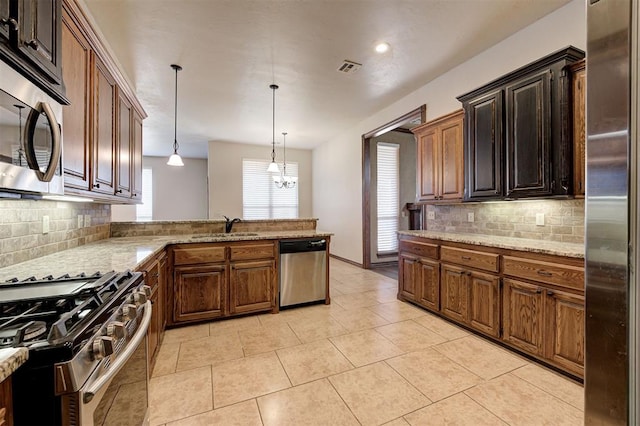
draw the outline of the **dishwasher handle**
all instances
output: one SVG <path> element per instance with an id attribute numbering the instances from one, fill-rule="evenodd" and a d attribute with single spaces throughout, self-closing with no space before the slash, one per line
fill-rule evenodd
<path id="1" fill-rule="evenodd" d="M 280 254 L 296 253 L 307 252 L 321 251 L 325 251 L 327 247 L 326 239 L 302 239 L 300 240 L 288 240 L 280 242 Z"/>

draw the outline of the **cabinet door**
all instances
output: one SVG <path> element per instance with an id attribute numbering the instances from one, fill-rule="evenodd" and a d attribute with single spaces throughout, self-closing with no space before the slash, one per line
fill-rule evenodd
<path id="1" fill-rule="evenodd" d="M 468 120 L 465 127 L 467 136 L 465 150 L 466 167 L 465 172 L 467 187 L 467 199 L 482 198 L 493 198 L 502 196 L 503 191 L 502 182 L 502 126 L 503 122 L 502 115 L 502 102 L 503 92 L 499 90 L 468 102 L 465 106 L 465 110 Z"/>
<path id="2" fill-rule="evenodd" d="M 174 283 L 175 287 L 174 306 L 174 322 L 210 319 L 220 317 L 225 314 L 225 306 L 227 295 L 227 270 L 225 264 L 219 265 L 185 266 L 177 266 L 174 270 Z"/>
<path id="3" fill-rule="evenodd" d="M 11 26 L 9 20 L 11 16 L 10 11 L 9 0 L 0 0 L 0 41 L 4 41 L 8 40 L 10 36 L 9 34 Z"/>
<path id="4" fill-rule="evenodd" d="M 470 325 L 478 330 L 495 337 L 500 337 L 500 279 L 498 276 L 476 272 L 472 272 L 469 276 L 470 298 L 470 311 L 469 315 Z"/>
<path id="5" fill-rule="evenodd" d="M 440 273 L 439 262 L 425 259 L 420 259 L 419 264 L 419 272 L 416 278 L 420 287 L 417 292 L 418 297 L 417 302 L 426 308 L 434 311 L 438 311 L 440 306 Z"/>
<path id="6" fill-rule="evenodd" d="M 167 295 L 168 289 L 167 285 L 168 281 L 168 275 L 167 258 L 164 254 L 159 258 L 158 273 L 158 285 L 159 299 L 158 303 L 159 319 L 159 340 L 161 343 L 167 323 Z"/>
<path id="7" fill-rule="evenodd" d="M 231 264 L 230 289 L 230 313 L 237 314 L 255 311 L 262 311 L 272 309 L 275 305 L 275 261 L 255 261 L 253 262 L 240 262 Z"/>
<path id="8" fill-rule="evenodd" d="M 584 68 L 584 63 L 582 63 L 582 68 L 574 73 L 573 78 L 573 137 L 574 165 L 574 195 L 584 197 L 586 188 L 585 161 L 586 129 L 585 103 L 586 85 L 586 72 Z"/>
<path id="9" fill-rule="evenodd" d="M 468 323 L 469 315 L 469 289 L 467 277 L 467 272 L 461 268 L 449 265 L 442 264 L 441 299 L 441 311 L 443 315 L 462 323 Z"/>
<path id="10" fill-rule="evenodd" d="M 133 110 L 132 131 L 132 156 L 131 160 L 132 166 L 132 190 L 131 197 L 136 200 L 142 200 L 142 194 L 142 136 L 143 122 L 141 117 L 135 109 Z"/>
<path id="11" fill-rule="evenodd" d="M 158 303 L 159 297 L 160 296 L 157 289 L 153 293 L 150 299 L 152 306 L 152 315 L 151 319 L 147 333 L 148 345 L 148 359 L 150 363 L 151 369 L 154 363 L 156 351 L 159 346 L 159 338 L 160 322 L 159 324 L 160 307 Z"/>
<path id="12" fill-rule="evenodd" d="M 563 292 L 546 290 L 546 339 L 547 345 L 545 357 L 579 376 L 583 376 L 584 358 L 585 316 L 584 297 Z"/>
<path id="13" fill-rule="evenodd" d="M 418 298 L 417 291 L 418 290 L 417 285 L 419 279 L 420 269 L 419 270 L 420 265 L 418 259 L 412 256 L 400 255 L 399 258 L 399 278 L 398 283 L 399 287 L 398 298 L 415 302 Z"/>
<path id="14" fill-rule="evenodd" d="M 439 188 L 438 171 L 438 144 L 437 127 L 425 129 L 424 133 L 418 134 L 417 143 L 417 158 L 418 162 L 417 166 L 418 188 L 418 197 L 419 201 L 423 201 L 434 200 L 439 195 L 438 186 Z"/>
<path id="15" fill-rule="evenodd" d="M 552 193 L 551 160 L 551 122 L 551 71 L 546 71 L 507 86 L 505 90 L 506 96 L 506 159 L 507 181 L 506 196 L 511 197 L 517 197 L 539 195 L 547 195 Z"/>
<path id="16" fill-rule="evenodd" d="M 13 413 L 12 379 L 8 377 L 0 383 L 0 426 L 11 426 L 14 424 Z"/>
<path id="17" fill-rule="evenodd" d="M 442 199 L 463 199 L 464 184 L 463 181 L 464 176 L 463 163 L 463 114 L 461 114 L 449 122 L 443 124 L 439 130 L 440 138 L 440 189 L 439 194 Z"/>
<path id="18" fill-rule="evenodd" d="M 62 41 L 62 55 L 64 64 L 63 75 L 66 87 L 66 95 L 71 104 L 63 107 L 64 141 L 63 162 L 65 187 L 86 190 L 90 190 L 90 178 L 89 171 L 91 159 L 90 128 L 90 115 L 91 91 L 90 87 L 91 63 L 91 49 L 87 40 L 66 11 L 63 12 Z"/>
<path id="19" fill-rule="evenodd" d="M 118 91 L 117 126 L 117 134 L 116 172 L 116 187 L 115 194 L 120 197 L 129 199 L 131 195 L 131 156 L 133 151 L 132 146 L 132 128 L 131 124 L 132 116 L 132 108 L 129 102 L 120 91 Z"/>
<path id="20" fill-rule="evenodd" d="M 113 195 L 115 182 L 115 117 L 116 95 L 116 83 L 103 63 L 95 56 L 94 79 L 94 110 L 93 114 L 94 124 L 94 136 L 92 182 L 92 191 Z"/>
<path id="21" fill-rule="evenodd" d="M 61 84 L 61 20 L 62 0 L 20 0 L 18 4 L 19 37 L 18 46 L 19 51 L 37 67 L 47 79 L 56 84 Z"/>
<path id="22" fill-rule="evenodd" d="M 509 343 L 536 355 L 542 355 L 543 341 L 543 324 L 544 294 L 540 286 L 504 278 L 503 307 L 503 339 Z"/>

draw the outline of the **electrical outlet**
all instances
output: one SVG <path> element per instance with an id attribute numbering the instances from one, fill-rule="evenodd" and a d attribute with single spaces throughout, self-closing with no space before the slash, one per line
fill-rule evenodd
<path id="1" fill-rule="evenodd" d="M 536 216 L 536 226 L 544 226 L 545 224 L 545 217 L 544 213 L 537 213 Z"/>
<path id="2" fill-rule="evenodd" d="M 45 234 L 49 233 L 50 229 L 50 219 L 48 215 L 44 215 L 42 218 L 42 233 Z"/>
<path id="3" fill-rule="evenodd" d="M 77 218 L 77 227 L 78 229 L 82 228 L 84 223 L 83 216 L 84 215 L 78 215 Z"/>
<path id="4" fill-rule="evenodd" d="M 435 212 L 433 211 L 428 211 L 427 214 L 427 219 L 430 220 L 435 220 Z"/>
<path id="5" fill-rule="evenodd" d="M 84 227 L 88 227 L 91 226 L 91 216 L 89 215 L 84 215 Z"/>
<path id="6" fill-rule="evenodd" d="M 474 213 L 472 212 L 468 212 L 467 215 L 467 221 L 470 222 L 474 222 L 475 218 L 474 217 Z"/>

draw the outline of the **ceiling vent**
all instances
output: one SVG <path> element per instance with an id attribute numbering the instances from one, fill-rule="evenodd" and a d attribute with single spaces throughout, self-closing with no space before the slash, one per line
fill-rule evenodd
<path id="1" fill-rule="evenodd" d="M 344 60 L 344 61 L 339 67 L 336 71 L 347 74 L 351 74 L 356 72 L 361 68 L 362 64 L 347 60 Z"/>

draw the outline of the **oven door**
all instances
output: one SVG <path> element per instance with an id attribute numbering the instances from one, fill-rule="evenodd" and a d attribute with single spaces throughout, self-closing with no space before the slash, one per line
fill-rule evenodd
<path id="1" fill-rule="evenodd" d="M 133 337 L 128 342 L 125 348 L 116 358 L 107 371 L 96 377 L 91 377 L 79 392 L 79 400 L 80 426 L 92 426 L 127 425 L 131 426 L 148 425 L 149 420 L 148 409 L 148 371 L 146 334 L 151 320 L 152 306 L 149 301 L 144 304 L 144 315 Z"/>

